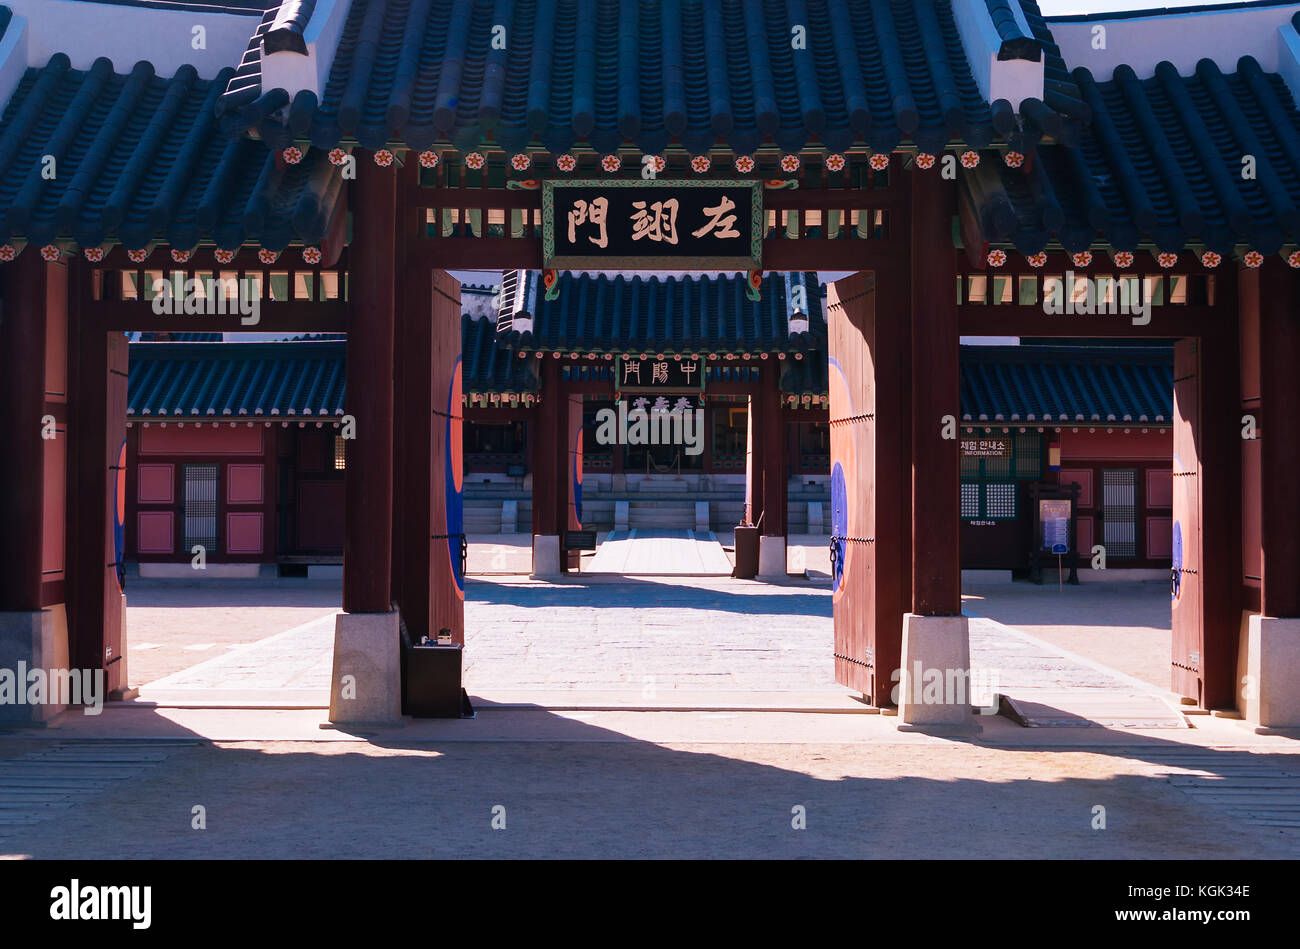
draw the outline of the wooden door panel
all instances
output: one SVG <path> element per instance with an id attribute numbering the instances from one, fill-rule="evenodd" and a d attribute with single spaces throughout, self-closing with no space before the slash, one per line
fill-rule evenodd
<path id="1" fill-rule="evenodd" d="M 875 571 L 873 472 L 874 447 L 873 414 L 873 380 L 867 340 L 875 313 L 871 274 L 860 273 L 833 283 L 828 291 L 828 371 L 831 456 L 831 540 L 835 673 L 837 682 L 865 694 L 873 694 L 876 676 L 873 610 Z"/>
<path id="2" fill-rule="evenodd" d="M 1203 547 L 1201 531 L 1200 422 L 1200 357 L 1198 340 L 1179 340 L 1175 346 L 1174 424 L 1173 440 L 1172 495 L 1171 587 L 1173 640 L 1171 662 L 1171 680 L 1173 692 L 1201 700 L 1203 649 Z"/>

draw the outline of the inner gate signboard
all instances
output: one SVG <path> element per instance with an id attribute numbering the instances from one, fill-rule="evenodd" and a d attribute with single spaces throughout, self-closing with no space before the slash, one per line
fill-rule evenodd
<path id="1" fill-rule="evenodd" d="M 543 266 L 549 269 L 663 267 L 680 270 L 760 270 L 763 225 L 762 182 L 743 180 L 689 181 L 608 179 L 543 182 Z"/>

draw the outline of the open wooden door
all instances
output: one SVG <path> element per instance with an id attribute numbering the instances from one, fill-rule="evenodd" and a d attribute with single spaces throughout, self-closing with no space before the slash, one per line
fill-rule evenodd
<path id="1" fill-rule="evenodd" d="M 1202 701 L 1204 640 L 1203 617 L 1203 544 L 1201 520 L 1202 492 L 1201 463 L 1202 440 L 1200 403 L 1201 387 L 1200 342 L 1196 339 L 1182 339 L 1175 344 L 1174 374 L 1173 473 L 1173 524 L 1171 578 L 1172 615 L 1172 691 Z"/>
<path id="2" fill-rule="evenodd" d="M 582 530 L 583 440 L 583 395 L 579 393 L 570 393 L 567 398 L 567 427 L 569 495 L 567 507 L 566 530 Z M 580 569 L 581 550 L 567 551 L 568 569 Z"/>
<path id="3" fill-rule="evenodd" d="M 432 548 L 430 556 L 430 628 L 433 635 L 448 629 L 455 643 L 464 643 L 464 572 L 467 541 L 464 532 L 463 497 L 462 319 L 459 282 L 444 271 L 436 270 L 432 280 L 432 352 L 430 370 L 433 426 L 431 434 L 430 483 L 430 529 Z"/>

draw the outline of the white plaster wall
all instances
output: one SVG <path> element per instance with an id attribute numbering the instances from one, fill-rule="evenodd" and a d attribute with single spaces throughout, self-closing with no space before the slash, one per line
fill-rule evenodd
<path id="1" fill-rule="evenodd" d="M 28 32 L 26 19 L 15 14 L 12 18 L 0 43 L 0 108 L 9 101 L 27 68 L 27 44 Z"/>
<path id="2" fill-rule="evenodd" d="M 970 68 L 982 95 L 990 102 L 1005 98 L 1015 109 L 1026 98 L 1042 98 L 1044 91 L 1044 61 L 1032 62 L 1016 60 L 1000 61 L 996 58 L 1002 43 L 984 0 L 953 0 L 952 9 Z M 1013 4 L 1013 11 L 1020 26 L 1028 34 L 1032 34 L 1018 6 Z"/>
<path id="3" fill-rule="evenodd" d="M 287 51 L 262 56 L 262 90 L 281 88 L 289 92 L 290 97 L 302 90 L 310 90 L 320 97 L 324 88 L 349 8 L 348 0 L 319 0 L 303 33 L 308 55 Z"/>
<path id="4" fill-rule="evenodd" d="M 1266 72 L 1279 71 L 1279 27 L 1291 31 L 1290 19 L 1300 8 L 1300 2 L 1272 6 L 1214 11 L 1158 13 L 1150 16 L 1070 22 L 1050 19 L 1048 23 L 1069 69 L 1084 66 L 1099 80 L 1109 79 L 1118 65 L 1129 64 L 1141 79 L 1153 76 L 1158 62 L 1169 60 L 1183 76 L 1192 74 L 1199 59 L 1210 58 L 1225 72 L 1235 72 L 1238 59 L 1245 54 L 1255 57 Z M 1105 27 L 1105 49 L 1092 49 L 1094 27 Z"/>
<path id="5" fill-rule="evenodd" d="M 213 79 L 222 68 L 237 66 L 260 21 L 260 13 L 238 15 L 166 10 L 68 0 L 4 0 L 16 16 L 26 19 L 26 57 L 24 66 L 43 67 L 56 52 L 67 53 L 74 69 L 88 69 L 101 55 L 109 58 L 118 72 L 128 72 L 140 59 L 152 62 L 160 76 L 169 77 L 187 62 L 195 67 L 202 78 Z M 195 26 L 205 27 L 205 50 L 192 47 Z"/>

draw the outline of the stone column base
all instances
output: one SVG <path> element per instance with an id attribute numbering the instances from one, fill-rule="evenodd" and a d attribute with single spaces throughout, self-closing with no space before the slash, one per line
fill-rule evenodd
<path id="1" fill-rule="evenodd" d="M 972 714 L 968 619 L 964 616 L 925 616 L 909 613 L 904 615 L 898 695 L 899 731 L 939 729 L 946 733 L 979 733 L 983 730 Z"/>
<path id="2" fill-rule="evenodd" d="M 558 535 L 545 535 L 533 534 L 532 577 L 536 579 L 556 579 L 562 577 L 560 549 L 560 539 Z"/>
<path id="3" fill-rule="evenodd" d="M 759 557 L 758 578 L 770 580 L 785 579 L 787 575 L 786 558 L 786 537 L 779 535 L 759 535 Z"/>
<path id="4" fill-rule="evenodd" d="M 399 615 L 395 610 L 385 613 L 340 613 L 336 619 L 329 719 L 332 723 L 359 724 L 389 724 L 401 722 L 401 649 Z"/>
<path id="5" fill-rule="evenodd" d="M 46 703 L 28 704 L 29 686 L 28 673 L 37 668 L 47 674 L 53 670 L 68 670 L 68 660 L 66 616 L 63 604 L 49 609 L 27 612 L 0 612 L 0 675 L 5 678 L 0 695 L 0 723 L 43 723 L 63 712 L 68 706 Z"/>
<path id="6" fill-rule="evenodd" d="M 1250 615 L 1248 622 L 1246 665 L 1245 701 L 1239 706 L 1248 721 L 1261 728 L 1300 728 L 1300 618 L 1279 618 Z"/>

